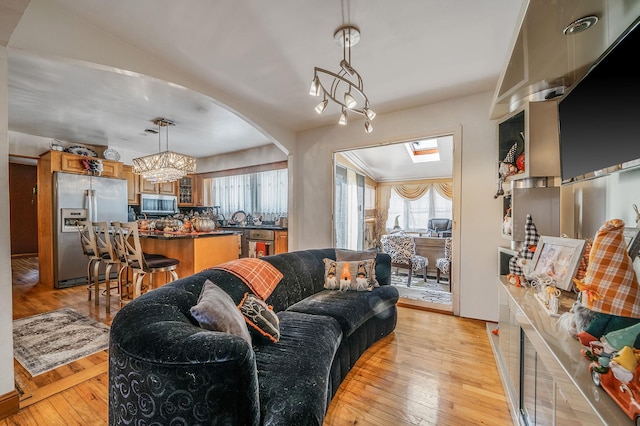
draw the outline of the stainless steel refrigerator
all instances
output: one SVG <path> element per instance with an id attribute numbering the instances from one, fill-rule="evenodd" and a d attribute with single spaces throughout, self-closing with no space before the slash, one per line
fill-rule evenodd
<path id="1" fill-rule="evenodd" d="M 54 288 L 64 288 L 79 285 L 87 284 L 87 266 L 88 258 L 83 253 L 78 229 L 75 225 L 75 221 L 85 218 L 91 221 L 103 221 L 108 222 L 119 221 L 124 222 L 128 221 L 127 188 L 127 183 L 125 179 L 107 178 L 103 177 L 55 172 L 54 177 L 54 221 L 55 227 L 54 262 Z"/>

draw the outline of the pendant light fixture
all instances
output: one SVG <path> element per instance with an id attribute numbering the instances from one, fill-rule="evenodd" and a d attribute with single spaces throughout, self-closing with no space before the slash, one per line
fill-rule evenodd
<path id="1" fill-rule="evenodd" d="M 334 37 L 337 43 L 343 47 L 343 58 L 340 64 L 341 70 L 337 73 L 316 67 L 314 69 L 314 74 L 309 93 L 313 96 L 323 95 L 323 99 L 314 109 L 319 115 L 325 111 L 329 98 L 341 106 L 341 114 L 339 120 L 339 125 L 347 125 L 349 111 L 365 116 L 365 131 L 370 134 L 373 129 L 371 122 L 377 114 L 370 108 L 369 101 L 364 92 L 362 79 L 358 72 L 351 66 L 351 47 L 357 44 L 360 39 L 360 32 L 358 28 L 352 25 L 344 25 L 336 30 Z"/>
<path id="2" fill-rule="evenodd" d="M 158 153 L 138 158 L 132 159 L 133 167 L 133 172 L 140 175 L 146 180 L 152 183 L 163 183 L 176 181 L 190 173 L 194 173 L 196 169 L 196 160 L 192 157 L 174 152 L 169 150 L 169 140 L 168 131 L 169 127 L 175 125 L 173 121 L 163 118 L 158 118 L 151 121 L 158 126 Z M 166 128 L 166 151 L 161 151 L 161 131 L 163 127 Z"/>

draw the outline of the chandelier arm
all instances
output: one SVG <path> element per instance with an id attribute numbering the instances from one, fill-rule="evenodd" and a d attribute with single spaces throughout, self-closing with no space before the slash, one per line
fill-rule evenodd
<path id="1" fill-rule="evenodd" d="M 338 74 L 339 79 L 335 78 L 334 78 L 331 85 L 330 91 L 332 99 L 334 99 L 335 98 L 338 87 L 341 80 L 345 81 L 349 81 L 344 78 L 347 74 L 347 72 L 343 69 L 342 68 Z M 321 72 L 322 72 L 326 71 L 321 69 L 320 68 Z M 351 87 L 351 82 L 350 84 L 349 84 Z"/>
<path id="2" fill-rule="evenodd" d="M 332 88 L 336 80 L 340 80 L 349 86 L 354 90 L 360 94 L 364 100 L 365 107 L 369 105 L 369 102 L 367 97 L 359 87 L 355 86 L 352 82 L 345 78 L 341 76 L 330 71 L 324 70 L 316 67 L 317 72 L 323 73 L 335 78 L 332 84 Z M 319 85 L 325 95 L 335 102 L 343 107 L 348 109 L 346 105 L 341 101 L 337 99 L 331 91 L 327 90 L 319 78 Z M 363 115 L 367 115 L 363 109 L 358 109 L 354 108 L 349 110 L 357 113 Z"/>

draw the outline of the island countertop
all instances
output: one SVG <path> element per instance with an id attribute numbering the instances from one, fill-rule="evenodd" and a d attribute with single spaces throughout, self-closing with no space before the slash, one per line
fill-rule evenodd
<path id="1" fill-rule="evenodd" d="M 166 239 L 190 239 L 201 238 L 216 237 L 232 235 L 238 235 L 242 233 L 242 231 L 218 230 L 203 232 L 196 232 L 186 233 L 175 231 L 162 231 L 154 230 L 156 231 L 140 230 L 139 234 L 141 238 Z"/>
<path id="2" fill-rule="evenodd" d="M 288 228 L 280 226 L 272 225 L 248 225 L 243 226 L 239 225 L 228 225 L 220 226 L 219 229 L 230 230 L 236 230 L 241 231 L 245 229 L 251 229 L 272 230 L 276 231 L 283 230 L 288 230 Z"/>

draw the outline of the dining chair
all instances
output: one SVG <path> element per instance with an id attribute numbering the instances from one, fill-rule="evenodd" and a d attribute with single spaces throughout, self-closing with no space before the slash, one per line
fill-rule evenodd
<path id="1" fill-rule="evenodd" d="M 97 246 L 96 239 L 95 230 L 91 221 L 84 220 L 77 222 L 78 229 L 83 252 L 88 259 L 87 268 L 87 281 L 88 299 L 90 302 L 92 295 L 92 290 L 95 294 L 95 305 L 98 306 L 99 302 L 98 269 L 97 265 L 99 266 L 101 260 Z"/>
<path id="2" fill-rule="evenodd" d="M 110 296 L 112 288 L 116 288 L 120 295 L 122 288 L 120 278 L 120 268 L 121 261 L 112 242 L 112 228 L 110 224 L 106 222 L 93 222 L 93 227 L 95 231 L 95 239 L 98 253 L 101 262 L 105 264 L 105 274 L 104 272 L 106 291 L 106 312 L 110 314 Z M 117 283 L 116 287 L 111 287 L 111 271 L 114 266 L 117 268 Z M 95 270 L 94 277 L 97 286 L 98 268 L 100 264 L 99 262 L 94 265 Z"/>
<path id="3" fill-rule="evenodd" d="M 133 277 L 134 291 L 133 298 L 139 296 L 142 292 L 142 283 L 145 276 L 149 274 L 149 289 L 153 289 L 153 274 L 158 273 L 170 274 L 170 278 L 167 282 L 177 280 L 178 276 L 175 270 L 179 266 L 180 260 L 156 254 L 150 255 L 144 253 L 141 246 L 137 222 L 113 222 L 116 233 L 116 249 L 119 257 L 126 260 L 126 266 L 132 270 Z M 119 278 L 124 268 L 124 266 L 119 273 Z"/>
<path id="4" fill-rule="evenodd" d="M 451 275 L 452 253 L 452 238 L 448 237 L 445 240 L 444 253 L 444 257 L 436 259 L 436 282 L 440 283 L 441 274 L 446 275 L 448 280 L 449 290 L 451 290 Z"/>
<path id="5" fill-rule="evenodd" d="M 381 237 L 381 242 L 383 251 L 391 256 L 391 266 L 396 268 L 396 275 L 398 268 L 408 269 L 408 274 L 407 287 L 410 287 L 413 273 L 422 272 L 425 282 L 427 278 L 427 272 L 428 260 L 426 257 L 416 254 L 415 241 L 413 237 L 401 234 L 386 234 Z"/>

